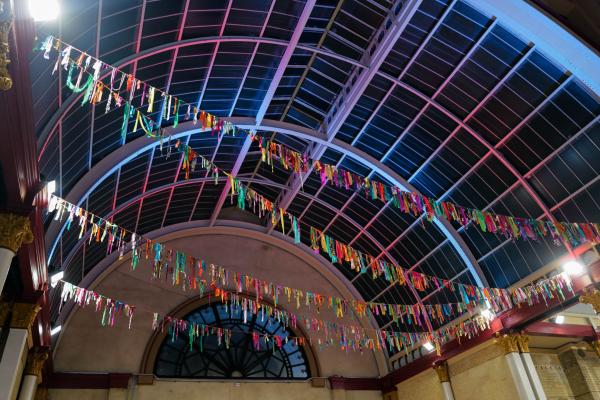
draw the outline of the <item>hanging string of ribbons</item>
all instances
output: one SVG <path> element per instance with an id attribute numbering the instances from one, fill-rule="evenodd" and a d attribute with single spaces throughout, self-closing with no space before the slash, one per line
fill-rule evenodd
<path id="1" fill-rule="evenodd" d="M 418 193 L 405 191 L 398 187 L 373 180 L 337 166 L 316 160 L 253 132 L 238 128 L 229 122 L 146 83 L 50 35 L 39 48 L 49 60 L 52 49 L 56 50 L 58 54 L 53 73 L 61 66 L 68 70 L 67 85 L 74 93 L 84 92 L 82 104 L 89 103 L 96 104 L 102 101 L 106 90 L 106 113 L 113 104 L 124 109 L 121 133 L 125 139 L 130 119 L 134 119 L 134 133 L 140 128 L 149 136 L 164 141 L 164 132 L 159 124 L 144 114 L 143 109 L 148 113 L 154 112 L 154 105 L 157 99 L 161 99 L 160 120 L 177 127 L 182 113 L 186 121 L 192 119 L 195 124 L 200 123 L 203 129 L 219 136 L 245 134 L 250 135 L 252 140 L 258 142 L 262 155 L 262 161 L 272 166 L 276 159 L 284 169 L 300 174 L 312 170 L 319 174 L 322 183 L 349 190 L 364 190 L 366 197 L 388 203 L 405 213 L 418 217 L 424 215 L 429 222 L 435 219 L 445 219 L 465 227 L 473 224 L 483 231 L 499 234 L 512 239 L 536 240 L 542 237 L 550 237 L 557 244 L 566 243 L 574 247 L 585 242 L 600 242 L 600 224 L 591 222 L 571 223 L 510 216 L 461 206 L 448 201 L 437 200 Z M 187 179 L 195 167 L 198 154 L 188 145 L 180 143 L 184 156 L 182 168 Z M 100 78 L 101 70 L 110 70 L 110 84 L 104 84 Z M 134 107 L 132 103 L 136 93 L 141 94 L 138 107 Z M 72 82 L 74 71 L 78 71 L 76 84 Z"/>
<path id="2" fill-rule="evenodd" d="M 82 288 L 61 279 L 60 307 L 68 300 L 82 308 L 93 304 L 97 313 L 101 313 L 101 326 L 115 327 L 118 318 L 127 317 L 128 329 L 131 329 L 134 315 L 139 311 L 145 311 L 153 315 L 152 330 L 162 330 L 167 329 L 172 340 L 176 340 L 180 332 L 187 331 L 191 347 L 197 339 L 201 350 L 203 337 L 216 335 L 219 346 L 223 345 L 227 346 L 233 334 L 251 334 L 254 346 L 258 350 L 265 348 L 280 348 L 290 340 L 302 347 L 307 339 L 309 344 L 328 347 L 338 345 L 342 351 L 385 350 L 406 351 L 416 345 L 429 341 L 435 343 L 438 353 L 442 344 L 454 338 L 472 337 L 489 328 L 489 320 L 479 315 L 470 318 L 452 326 L 442 328 L 432 333 L 426 332 L 399 332 L 377 329 L 371 329 L 319 320 L 311 317 L 299 318 L 293 314 L 277 309 L 276 313 L 265 312 L 267 305 L 263 304 L 258 308 L 244 307 L 253 300 L 240 296 L 225 300 L 221 299 L 226 311 L 232 315 L 239 312 L 245 324 L 249 315 L 254 315 L 262 321 L 266 318 L 272 318 L 287 328 L 291 327 L 295 329 L 300 322 L 312 335 L 306 338 L 294 336 L 242 331 L 188 321 L 135 306 L 103 295 L 93 290 Z"/>
<path id="3" fill-rule="evenodd" d="M 47 212 L 55 212 L 54 219 L 60 222 L 65 221 L 67 230 L 79 229 L 79 240 L 86 234 L 88 243 L 106 243 L 108 254 L 117 251 L 120 259 L 124 257 L 125 251 L 131 251 L 131 266 L 134 271 L 142 260 L 147 260 L 152 267 L 152 277 L 157 280 L 170 280 L 172 284 L 186 290 L 198 290 L 202 296 L 208 290 L 220 289 L 223 294 L 232 288 L 237 294 L 250 293 L 256 298 L 256 304 L 259 309 L 263 296 L 271 297 L 276 308 L 284 299 L 290 304 L 295 304 L 297 309 L 303 306 L 320 310 L 326 307 L 332 309 L 339 319 L 352 312 L 359 317 L 371 316 L 387 316 L 398 322 L 425 327 L 425 316 L 441 324 L 447 322 L 464 313 L 473 313 L 480 307 L 489 307 L 496 313 L 512 308 L 516 305 L 545 303 L 557 297 L 563 299 L 566 291 L 573 292 L 567 274 L 560 274 L 523 287 L 511 289 L 482 288 L 402 269 L 395 270 L 398 285 L 413 286 L 419 293 L 435 288 L 447 288 L 462 301 L 445 304 L 394 304 L 345 299 L 308 290 L 302 290 L 234 271 L 225 267 L 206 262 L 203 258 L 187 254 L 119 226 L 61 198 L 51 194 Z"/>
<path id="4" fill-rule="evenodd" d="M 183 152 L 183 166 L 194 169 L 197 160 L 201 160 L 202 165 L 217 181 L 220 173 L 226 176 L 231 182 L 231 199 L 233 203 L 233 196 L 237 196 L 237 206 L 242 209 L 246 209 L 247 204 L 251 204 L 251 209 L 261 217 L 265 216 L 270 217 L 272 224 L 284 233 L 286 220 L 293 229 L 294 243 L 300 243 L 301 225 L 305 225 L 310 234 L 311 246 L 315 251 L 320 251 L 325 254 L 335 263 L 347 262 L 353 270 L 360 273 L 367 273 L 370 269 L 372 278 L 382 277 L 389 282 L 403 285 L 408 282 L 420 291 L 424 291 L 433 286 L 440 288 L 452 286 L 452 290 L 456 289 L 455 285 L 448 280 L 429 277 L 414 271 L 408 271 L 397 265 L 363 252 L 337 240 L 312 226 L 303 224 L 298 218 L 280 207 L 254 190 L 246 186 L 227 172 L 222 170 L 208 159 L 196 153 L 188 146 L 177 140 L 173 145 L 170 139 L 163 143 L 164 137 L 155 132 L 151 127 L 152 121 L 137 109 L 135 132 L 139 123 L 148 136 L 161 139 L 161 153 L 165 146 L 168 158 L 173 150 Z M 458 284 L 458 288 L 463 299 L 474 298 L 482 299 L 481 290 L 475 286 Z M 122 98 L 116 90 L 108 89 L 111 96 L 117 98 L 115 104 L 123 104 L 127 115 L 131 114 L 136 108 Z M 62 51 L 57 63 L 74 66 L 74 61 L 65 60 L 66 55 L 72 52 L 67 48 Z M 88 62 L 84 52 L 80 54 L 78 62 L 84 66 L 79 66 L 81 76 Z M 93 92 L 83 98 L 98 99 L 98 95 Z M 96 87 L 102 87 L 102 82 L 96 80 Z M 215 129 L 215 125 L 208 125 L 208 129 Z M 499 301 L 498 308 L 504 303 L 509 302 Z M 82 79 L 78 78 L 77 87 Z M 215 120 L 209 116 L 208 121 Z M 100 71 L 97 66 L 94 71 Z M 519 295 L 523 299 L 527 296 Z M 123 86 L 120 82 L 117 87 Z M 100 74 L 95 72 L 92 76 Z M 279 224 L 276 223 L 279 216 Z"/>

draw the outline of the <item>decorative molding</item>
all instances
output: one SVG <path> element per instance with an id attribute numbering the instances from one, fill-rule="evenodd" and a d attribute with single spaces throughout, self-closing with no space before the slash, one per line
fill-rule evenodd
<path id="1" fill-rule="evenodd" d="M 519 348 L 517 339 L 517 335 L 511 334 L 503 334 L 497 333 L 497 336 L 495 342 L 498 345 L 503 349 L 505 355 L 510 353 L 519 352 Z"/>
<path id="2" fill-rule="evenodd" d="M 522 335 L 515 335 L 515 338 L 520 352 L 523 353 L 528 353 L 530 352 L 529 347 L 529 336 L 524 334 L 520 334 Z"/>
<path id="3" fill-rule="evenodd" d="M 594 290 L 581 295 L 579 299 L 579 302 L 585 304 L 590 304 L 593 308 L 596 313 L 596 314 L 600 314 L 600 291 L 599 291 L 595 289 Z"/>
<path id="4" fill-rule="evenodd" d="M 446 382 L 450 382 L 450 380 L 448 368 L 448 364 L 446 360 L 434 364 L 433 368 L 436 372 L 438 376 L 440 383 Z"/>
<path id="5" fill-rule="evenodd" d="M 42 375 L 42 371 L 44 367 L 45 363 L 48 358 L 49 354 L 49 349 L 37 347 L 30 350 L 27 357 L 27 362 L 24 371 L 24 375 L 32 375 L 37 376 L 41 381 Z"/>
<path id="6" fill-rule="evenodd" d="M 23 243 L 28 244 L 33 243 L 33 235 L 28 217 L 7 213 L 0 213 L 0 247 L 10 249 L 13 253 L 17 253 L 17 252 Z M 0 70 L 0 82 L 2 78 L 1 73 L 1 67 Z M 0 68 L 1 66 L 1 53 L 0 55 Z"/>

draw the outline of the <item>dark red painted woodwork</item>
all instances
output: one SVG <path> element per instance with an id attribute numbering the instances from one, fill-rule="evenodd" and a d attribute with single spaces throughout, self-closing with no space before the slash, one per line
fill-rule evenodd
<path id="1" fill-rule="evenodd" d="M 132 374 L 118 373 L 71 373 L 55 372 L 57 373 L 52 373 L 47 381 L 46 388 L 57 389 L 99 389 L 122 388 L 127 388 Z"/>
<path id="2" fill-rule="evenodd" d="M 329 377 L 328 380 L 329 380 L 331 389 L 358 390 L 381 390 L 381 383 L 379 378 L 356 378 L 334 377 Z"/>
<path id="3" fill-rule="evenodd" d="M 33 107 L 28 59 L 32 50 L 34 35 L 34 22 L 29 16 L 27 1 L 15 1 L 14 6 L 14 24 L 9 36 L 10 56 L 9 70 L 13 81 L 13 87 L 7 91 L 0 91 L 0 116 L 2 137 L 4 145 L 0 147 L 0 159 L 2 178 L 5 190 L 0 201 L 0 211 L 12 213 L 29 217 L 34 235 L 34 243 L 27 245 L 23 245 L 16 256 L 23 288 L 18 301 L 37 303 L 43 307 L 32 330 L 35 345 L 50 346 L 48 299 L 46 293 L 47 274 L 43 224 L 39 205 L 44 201 L 39 194 L 41 187 L 37 158 L 37 144 L 33 119 Z"/>
<path id="4" fill-rule="evenodd" d="M 588 325 L 564 324 L 560 324 L 549 322 L 539 321 L 527 326 L 524 331 L 529 335 L 549 336 L 572 337 L 583 338 L 589 340 L 595 340 L 596 334 L 592 326 Z"/>

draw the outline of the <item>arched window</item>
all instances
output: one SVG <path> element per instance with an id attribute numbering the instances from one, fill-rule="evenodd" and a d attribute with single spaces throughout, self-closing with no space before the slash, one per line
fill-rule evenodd
<path id="1" fill-rule="evenodd" d="M 168 335 L 163 341 L 158 351 L 154 367 L 154 374 L 159 377 L 181 378 L 250 379 L 306 379 L 311 377 L 306 355 L 302 346 L 297 346 L 293 340 L 288 340 L 280 349 L 271 347 L 267 349 L 261 340 L 260 350 L 256 350 L 253 343 L 251 332 L 272 335 L 276 334 L 283 338 L 296 335 L 272 318 L 250 315 L 245 323 L 239 309 L 231 309 L 222 304 L 213 303 L 199 308 L 183 317 L 188 321 L 232 330 L 232 336 L 228 349 L 223 342 L 220 346 L 215 335 L 204 336 L 201 349 L 199 339 L 195 340 L 191 349 L 187 332 L 180 331 L 178 337 L 174 340 Z"/>

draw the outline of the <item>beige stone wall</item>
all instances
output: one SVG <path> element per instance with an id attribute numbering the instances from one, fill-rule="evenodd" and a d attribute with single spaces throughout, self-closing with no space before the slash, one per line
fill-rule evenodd
<path id="1" fill-rule="evenodd" d="M 63 329 L 53 359 L 54 370 L 69 372 L 115 372 L 138 373 L 146 346 L 153 333 L 151 329 L 152 314 L 141 309 L 166 313 L 198 294 L 192 291 L 185 292 L 169 283 L 151 282 L 151 265 L 149 261 L 141 261 L 136 271 L 131 270 L 130 259 L 126 258 L 116 263 L 92 286 L 98 292 L 140 307 L 133 320 L 132 329 L 128 331 L 126 318 L 120 319 L 116 327 L 100 327 L 101 314 L 94 312 L 93 306 L 75 311 Z M 166 240 L 168 245 L 189 254 L 204 257 L 207 262 L 217 262 L 233 270 L 247 273 L 262 279 L 269 280 L 297 288 L 350 298 L 351 294 L 338 277 L 313 258 L 302 257 L 302 251 L 292 243 L 279 248 L 267 242 L 273 237 L 253 238 L 261 234 L 240 230 L 242 237 L 216 229 L 209 234 L 198 234 Z M 388 373 L 383 354 L 350 352 L 346 353 L 335 347 L 314 351 L 320 366 L 321 376 L 374 377 Z M 355 324 L 359 323 L 370 324 L 367 319 L 337 319 L 332 310 L 324 309 L 318 314 L 313 310 L 314 315 L 321 319 Z M 300 314 L 311 314 L 304 306 L 297 310 L 286 302 L 282 306 Z"/>
<path id="2" fill-rule="evenodd" d="M 590 351 L 585 345 L 581 345 L 568 348 L 560 352 L 558 356 L 562 365 L 569 383 L 572 393 L 577 400 L 600 399 L 600 359 L 595 352 Z"/>
<path id="3" fill-rule="evenodd" d="M 548 400 L 570 400 L 575 399 L 572 392 L 566 375 L 562 365 L 561 364 L 558 355 L 554 353 L 532 352 L 531 355 L 532 359 Z"/>
<path id="4" fill-rule="evenodd" d="M 274 400 L 279 399 L 302 400 L 381 400 L 383 395 L 378 391 L 351 391 L 337 390 L 333 391 L 327 388 L 313 388 L 309 382 L 257 382 L 237 383 L 233 382 L 179 381 L 162 381 L 155 381 L 153 385 L 141 385 L 134 388 L 135 400 L 162 400 L 166 399 L 205 400 Z M 128 393 L 124 390 L 96 390 L 53 389 L 49 391 L 49 400 L 126 400 Z"/>
<path id="5" fill-rule="evenodd" d="M 454 358 L 448 360 L 450 379 L 456 400 L 504 399 L 509 400 L 518 398 L 518 394 L 502 349 L 491 340 Z"/>
<path id="6" fill-rule="evenodd" d="M 432 369 L 423 372 L 397 385 L 398 397 L 399 400 L 407 400 L 411 399 L 420 400 L 439 400 L 443 399 L 442 388 L 436 372 Z"/>

